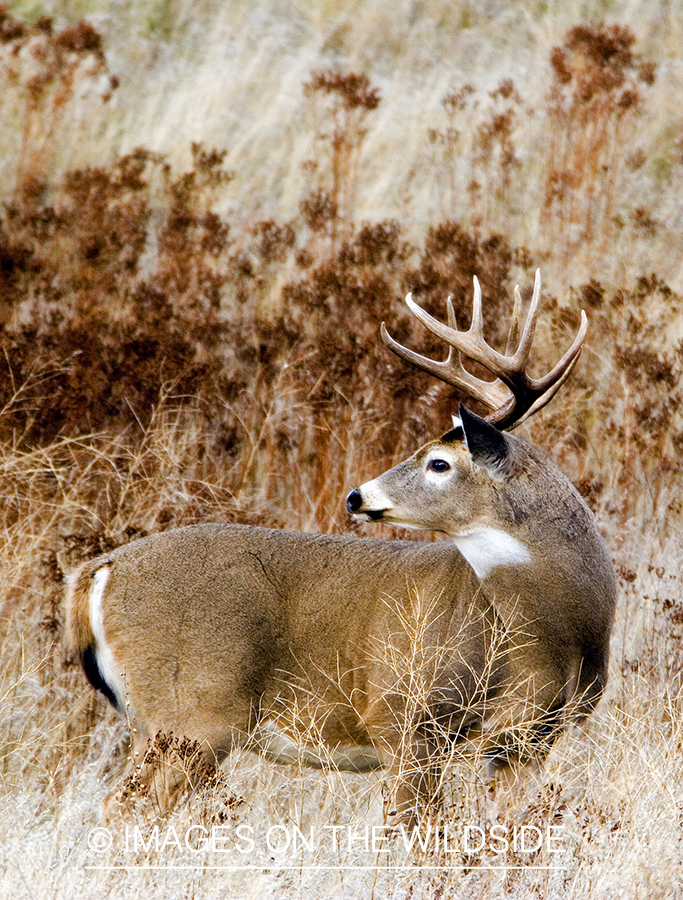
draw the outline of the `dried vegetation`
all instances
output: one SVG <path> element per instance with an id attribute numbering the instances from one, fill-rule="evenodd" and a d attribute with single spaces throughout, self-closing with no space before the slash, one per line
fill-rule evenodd
<path id="1" fill-rule="evenodd" d="M 559 869 L 548 852 L 504 858 L 510 869 L 499 873 L 495 854 L 421 855 L 438 869 L 386 872 L 387 858 L 360 845 L 332 856 L 305 851 L 293 861 L 340 866 L 336 874 L 310 870 L 268 875 L 269 854 L 255 857 L 267 874 L 228 873 L 234 896 L 425 896 L 626 896 L 673 897 L 681 875 L 680 817 L 683 811 L 680 771 L 682 632 L 679 461 L 683 443 L 683 297 L 660 276 L 636 266 L 645 244 L 664 228 L 651 191 L 635 196 L 631 179 L 653 162 L 634 138 L 658 74 L 626 26 L 581 23 L 546 53 L 544 105 L 532 111 L 510 77 L 488 92 L 462 82 L 447 93 L 424 140 L 422 161 L 442 181 L 442 215 L 418 231 L 396 219 L 360 221 L 357 212 L 367 134 L 382 105 L 382 93 L 367 74 L 342 67 L 315 70 L 301 88 L 314 127 L 296 213 L 286 218 L 226 214 L 224 201 L 239 179 L 227 151 L 191 144 L 191 164 L 180 171 L 163 154 L 142 148 L 53 179 L 59 128 L 82 129 L 89 110 L 118 90 L 96 29 L 84 22 L 61 29 L 44 16 L 28 26 L 4 7 L 0 12 L 0 68 L 4 203 L 0 211 L 0 634 L 0 725 L 5 864 L 16 897 L 41 869 L 63 863 L 48 890 L 56 896 L 137 896 L 143 875 L 93 874 L 86 866 L 130 862 L 113 850 L 98 857 L 87 844 L 99 801 L 128 747 L 123 732 L 61 649 L 63 571 L 85 558 L 151 531 L 216 519 L 330 532 L 356 529 L 343 512 L 346 491 L 445 429 L 458 395 L 405 366 L 378 346 L 379 323 L 386 319 L 398 340 L 438 355 L 442 351 L 411 323 L 399 300 L 409 290 L 435 315 L 444 316 L 446 294 L 453 293 L 461 325 L 466 326 L 473 274 L 483 285 L 487 334 L 500 346 L 514 282 L 529 287 L 536 264 L 565 286 L 559 297 L 544 295 L 548 323 L 537 339 L 539 370 L 567 340 L 580 306 L 589 314 L 589 338 L 582 362 L 562 396 L 530 426 L 531 435 L 571 475 L 593 506 L 614 552 L 622 586 L 609 695 L 585 729 L 564 736 L 554 750 L 542 786 L 526 812 L 530 822 L 564 825 L 571 838 Z M 173 815 L 178 830 L 192 821 L 304 827 L 381 821 L 379 779 L 282 769 L 237 753 L 226 773 L 207 772 L 205 795 Z M 224 896 L 216 873 L 180 875 L 163 871 L 147 894 L 166 897 L 183 878 L 187 896 Z M 452 809 L 452 822 L 482 822 L 482 799 L 467 768 L 452 769 L 462 807 Z M 531 167 L 521 127 L 541 117 L 544 140 Z M 136 862 L 194 864 L 195 856 L 142 848 Z M 192 747 L 171 736 L 153 748 L 191 766 Z M 600 261 L 618 246 L 623 277 L 605 280 Z M 512 227 L 520 214 L 529 221 L 522 247 Z"/>

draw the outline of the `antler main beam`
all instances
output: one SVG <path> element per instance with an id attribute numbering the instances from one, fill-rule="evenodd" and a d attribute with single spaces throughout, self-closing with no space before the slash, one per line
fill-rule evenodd
<path id="1" fill-rule="evenodd" d="M 405 298 L 410 310 L 421 323 L 450 347 L 445 361 L 431 360 L 397 343 L 388 333 L 383 322 L 381 328 L 382 339 L 389 348 L 406 361 L 482 402 L 494 411 L 485 418 L 503 430 L 515 427 L 546 405 L 560 388 L 577 362 L 587 330 L 587 317 L 582 310 L 580 328 L 572 345 L 548 374 L 541 378 L 533 378 L 528 374 L 527 369 L 538 317 L 541 291 L 541 270 L 537 270 L 529 312 L 515 352 L 502 354 L 493 349 L 484 339 L 481 289 L 478 279 L 474 276 L 474 294 L 472 320 L 468 332 L 458 331 L 451 296 L 447 300 L 448 326 L 434 318 L 415 303 L 410 293 Z M 488 370 L 496 379 L 491 382 L 477 378 L 465 370 L 462 361 L 463 357 L 471 359 Z M 515 305 L 508 344 L 514 344 L 519 330 L 519 319 L 521 308 L 521 297 L 518 285 L 515 289 Z"/>

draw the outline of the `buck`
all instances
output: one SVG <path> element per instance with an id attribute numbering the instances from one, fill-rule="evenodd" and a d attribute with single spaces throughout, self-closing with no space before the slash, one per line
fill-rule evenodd
<path id="1" fill-rule="evenodd" d="M 459 332 L 449 296 L 447 326 L 406 298 L 413 315 L 450 347 L 446 361 L 433 361 L 395 343 L 382 324 L 382 340 L 401 357 L 487 405 L 493 412 L 482 419 L 463 406 L 451 429 L 406 460 L 348 494 L 348 511 L 360 519 L 446 533 L 450 541 L 416 542 L 314 534 L 223 524 L 189 526 L 142 538 L 82 565 L 70 579 L 67 602 L 69 638 L 91 683 L 129 720 L 133 731 L 137 781 L 165 810 L 191 785 L 192 775 L 181 766 L 160 766 L 155 754 L 144 754 L 157 733 L 188 736 L 208 763 L 220 762 L 237 745 L 255 748 L 276 760 L 359 771 L 388 766 L 391 811 L 410 820 L 439 796 L 443 759 L 463 747 L 504 770 L 532 751 L 542 757 L 561 728 L 591 712 L 605 686 L 615 596 L 615 572 L 593 516 L 569 480 L 535 446 L 505 432 L 545 406 L 568 376 L 579 356 L 587 327 L 585 313 L 573 345 L 545 378 L 532 378 L 527 371 L 542 287 L 538 271 L 529 312 L 519 337 L 520 293 L 516 287 L 511 339 L 516 352 L 496 352 L 484 339 L 480 287 L 475 277 L 471 328 Z M 462 366 L 463 356 L 485 368 L 495 380 L 477 379 Z"/>

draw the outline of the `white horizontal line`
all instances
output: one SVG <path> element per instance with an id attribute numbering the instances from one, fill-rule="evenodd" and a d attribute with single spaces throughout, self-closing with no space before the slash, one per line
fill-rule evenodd
<path id="1" fill-rule="evenodd" d="M 108 871 L 129 871 L 133 870 L 146 871 L 158 870 L 177 871 L 204 871 L 209 870 L 232 871 L 266 871 L 275 870 L 279 871 L 336 870 L 343 871 L 347 870 L 384 872 L 397 871 L 429 870 L 450 871 L 460 870 L 483 871 L 567 871 L 567 867 L 539 866 L 526 865 L 522 866 L 482 866 L 461 864 L 452 866 L 444 865 L 400 865 L 384 867 L 380 865 L 318 865 L 314 864 L 297 866 L 273 865 L 219 866 L 207 865 L 200 866 L 180 865 L 152 865 L 86 866 L 85 870 Z"/>

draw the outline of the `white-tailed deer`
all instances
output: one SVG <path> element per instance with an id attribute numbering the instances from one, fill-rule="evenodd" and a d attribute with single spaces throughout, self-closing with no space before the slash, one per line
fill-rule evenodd
<path id="1" fill-rule="evenodd" d="M 222 760 L 234 747 L 248 743 L 275 759 L 359 770 L 387 764 L 398 776 L 408 756 L 414 763 L 393 794 L 391 806 L 410 818 L 421 801 L 437 794 L 440 760 L 450 747 L 470 747 L 503 765 L 535 743 L 541 756 L 561 727 L 591 711 L 604 689 L 615 600 L 615 580 L 610 558 L 590 511 L 568 479 L 535 447 L 503 432 L 541 408 L 562 384 L 577 360 L 586 331 L 585 314 L 573 346 L 545 378 L 530 378 L 527 366 L 539 308 L 540 277 L 537 273 L 530 311 L 515 353 L 502 355 L 483 339 L 481 294 L 476 277 L 472 323 L 468 332 L 457 331 L 450 299 L 446 326 L 406 299 L 414 315 L 451 347 L 446 361 L 435 363 L 393 342 L 382 325 L 383 340 L 399 355 L 494 409 L 487 421 L 462 408 L 453 428 L 403 462 L 348 494 L 348 510 L 360 518 L 447 533 L 452 540 L 434 543 L 377 540 L 215 524 L 186 527 L 142 538 L 84 564 L 71 578 L 68 593 L 68 632 L 88 678 L 132 722 L 137 760 L 143 760 L 149 739 L 162 731 L 196 740 L 207 761 Z M 184 771 L 160 772 L 157 762 L 146 760 L 138 771 L 138 784 L 154 790 L 163 808 L 188 784 Z M 488 369 L 496 381 L 479 380 L 463 369 L 460 354 Z M 520 297 L 517 288 L 511 340 L 518 342 Z M 310 746 L 299 750 L 303 733 Z"/>

